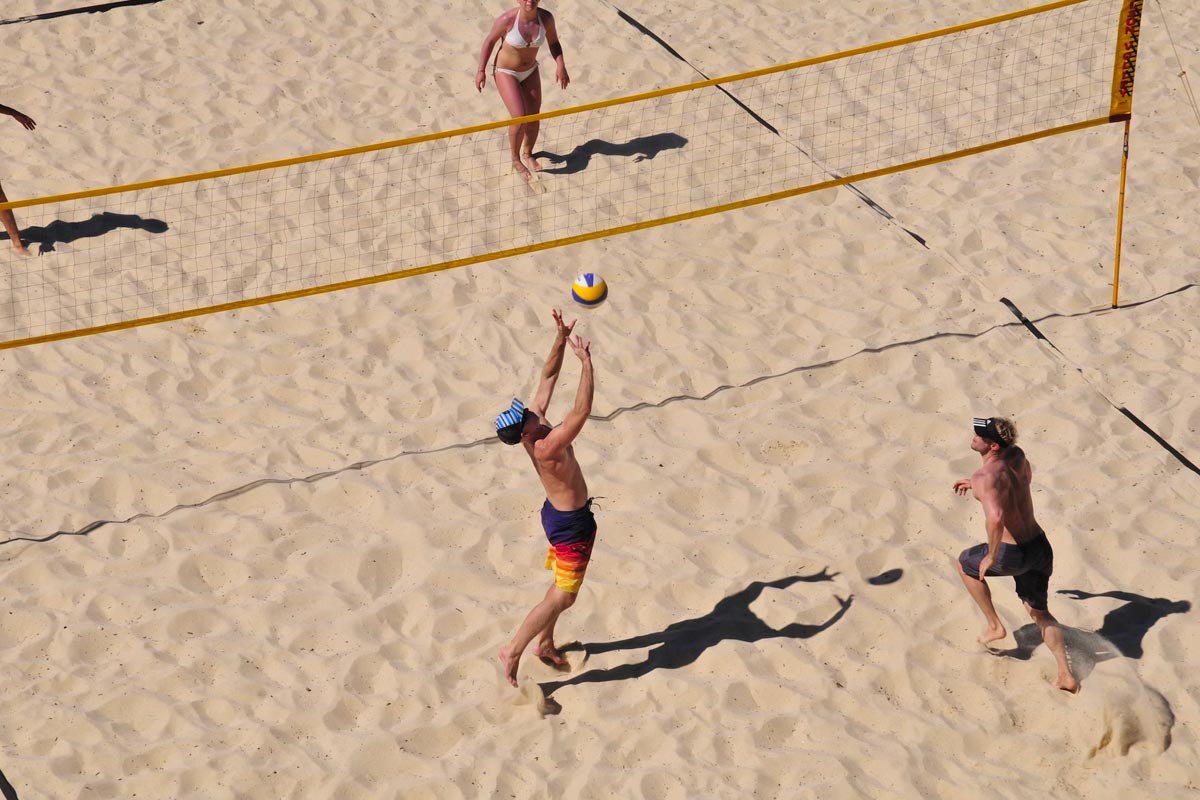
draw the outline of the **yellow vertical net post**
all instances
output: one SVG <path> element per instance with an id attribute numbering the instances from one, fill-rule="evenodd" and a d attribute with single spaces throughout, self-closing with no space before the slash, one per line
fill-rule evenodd
<path id="1" fill-rule="evenodd" d="M 1121 13 L 1114 68 L 1110 117 L 1112 121 L 1124 120 L 1124 130 L 1115 244 L 1112 308 L 1117 308 L 1119 304 L 1119 281 L 1124 209 L 1134 82 L 1143 0 L 1125 0 Z"/>

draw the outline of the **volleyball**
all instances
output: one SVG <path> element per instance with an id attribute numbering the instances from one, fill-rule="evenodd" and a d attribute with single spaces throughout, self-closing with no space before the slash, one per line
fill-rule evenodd
<path id="1" fill-rule="evenodd" d="M 589 272 L 579 275 L 574 281 L 572 288 L 572 298 L 579 304 L 590 307 L 599 305 L 606 299 L 608 291 L 606 281 L 598 274 Z"/>

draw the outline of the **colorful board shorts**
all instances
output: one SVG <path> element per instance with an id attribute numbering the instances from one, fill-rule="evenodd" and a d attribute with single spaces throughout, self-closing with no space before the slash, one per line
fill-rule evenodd
<path id="1" fill-rule="evenodd" d="M 596 521 L 591 511 L 591 497 L 584 506 L 573 511 L 561 511 L 555 508 L 546 500 L 541 510 L 542 524 L 550 544 L 544 567 L 554 571 L 554 583 L 560 589 L 571 594 L 578 593 L 590 559 L 597 529 Z"/>
<path id="2" fill-rule="evenodd" d="M 1001 543 L 995 560 L 985 575 L 994 577 L 1007 576 L 1014 577 L 1018 597 L 1032 608 L 1041 611 L 1048 611 L 1048 583 L 1053 570 L 1053 551 L 1047 538 L 1043 534 L 1021 545 Z M 963 571 L 970 577 L 977 578 L 982 561 L 988 551 L 988 545 L 983 543 L 962 551 L 959 558 Z"/>

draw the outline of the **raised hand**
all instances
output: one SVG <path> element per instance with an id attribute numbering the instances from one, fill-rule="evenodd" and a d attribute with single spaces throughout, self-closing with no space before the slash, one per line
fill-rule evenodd
<path id="1" fill-rule="evenodd" d="M 590 341 L 584 342 L 580 336 L 577 336 L 573 339 L 567 338 L 568 343 L 577 357 L 584 362 L 590 362 Z"/>
<path id="2" fill-rule="evenodd" d="M 552 312 L 554 320 L 556 324 L 558 336 L 564 340 L 568 340 L 578 320 L 573 320 L 569 325 L 564 324 L 561 311 L 553 308 Z"/>

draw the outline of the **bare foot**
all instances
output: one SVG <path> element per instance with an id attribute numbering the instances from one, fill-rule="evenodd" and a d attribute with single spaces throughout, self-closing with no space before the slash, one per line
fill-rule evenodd
<path id="1" fill-rule="evenodd" d="M 979 636 L 976 640 L 981 644 L 986 645 L 990 643 L 1004 638 L 1007 634 L 1006 629 L 1002 625 L 987 628 L 984 633 Z"/>
<path id="2" fill-rule="evenodd" d="M 524 180 L 529 190 L 535 194 L 544 194 L 546 190 L 538 178 L 535 173 L 531 173 L 527 167 L 518 159 L 513 159 L 513 165 L 514 171 Z"/>
<path id="3" fill-rule="evenodd" d="M 569 665 L 566 659 L 562 656 L 561 652 L 550 643 L 543 643 L 539 642 L 533 647 L 532 652 L 545 663 L 558 669 L 569 669 Z"/>
<path id="4" fill-rule="evenodd" d="M 531 181 L 533 176 L 524 163 L 518 158 L 513 158 L 513 170 L 527 182 Z"/>
<path id="5" fill-rule="evenodd" d="M 540 161 L 533 155 L 532 151 L 527 151 L 522 153 L 522 160 L 537 173 L 543 170 L 543 166 Z"/>
<path id="6" fill-rule="evenodd" d="M 517 678 L 517 674 L 520 657 L 520 653 L 514 654 L 509 654 L 509 646 L 505 646 L 499 650 L 498 656 L 505 674 L 505 678 L 514 688 L 518 686 Z"/>
<path id="7" fill-rule="evenodd" d="M 18 242 L 14 244 L 14 248 L 17 253 L 23 256 L 29 256 L 30 253 L 23 243 Z"/>
<path id="8" fill-rule="evenodd" d="M 1078 681 L 1070 672 L 1065 673 L 1060 673 L 1057 680 L 1057 688 L 1072 694 L 1079 692 L 1080 685 Z"/>

